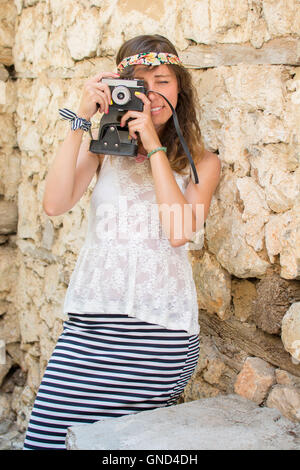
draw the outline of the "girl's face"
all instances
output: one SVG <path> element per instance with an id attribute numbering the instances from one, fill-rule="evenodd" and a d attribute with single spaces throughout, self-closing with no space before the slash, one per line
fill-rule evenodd
<path id="1" fill-rule="evenodd" d="M 164 95 L 170 102 L 174 108 L 176 108 L 178 97 L 178 85 L 177 78 L 173 70 L 166 65 L 162 65 L 156 66 L 151 69 L 146 65 L 136 65 L 134 69 L 134 79 L 143 79 L 145 82 L 146 89 L 156 91 Z M 157 132 L 161 131 L 163 129 L 164 125 L 172 115 L 171 109 L 163 97 L 156 93 L 150 92 L 146 95 L 151 102 L 151 115 L 154 126 Z"/>

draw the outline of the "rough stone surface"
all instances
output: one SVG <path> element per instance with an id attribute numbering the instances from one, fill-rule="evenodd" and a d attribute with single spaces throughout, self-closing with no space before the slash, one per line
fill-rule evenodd
<path id="1" fill-rule="evenodd" d="M 296 422 L 300 422 L 300 386 L 296 388 L 290 385 L 275 385 L 272 389 L 268 397 L 266 404 L 269 407 L 273 408 L 277 408 L 287 418 Z"/>
<path id="2" fill-rule="evenodd" d="M 247 280 L 238 280 L 236 279 L 232 281 L 232 295 L 234 307 L 234 313 L 237 318 L 241 321 L 246 321 L 252 314 L 253 309 L 253 305 L 257 297 L 257 293 L 255 285 L 251 282 Z"/>
<path id="3" fill-rule="evenodd" d="M 0 365 L 0 393 L 5 393 L 7 406 L 23 432 L 43 373 L 62 328 L 62 307 L 67 286 L 86 233 L 89 200 L 95 183 L 94 177 L 83 197 L 68 213 L 52 218 L 43 212 L 42 204 L 46 175 L 55 155 L 67 132 L 68 124 L 58 118 L 58 108 L 77 109 L 85 81 L 98 72 L 115 70 L 114 58 L 120 44 L 138 34 L 157 32 L 169 38 L 175 45 L 180 56 L 191 72 L 199 102 L 199 122 L 206 148 L 218 154 L 222 164 L 221 181 L 214 195 L 201 239 L 190 253 L 198 296 L 201 343 L 199 366 L 181 398 L 185 401 L 233 393 L 236 380 L 248 355 L 257 357 L 295 377 L 300 377 L 300 366 L 290 345 L 298 341 L 284 317 L 290 305 L 300 301 L 294 285 L 300 281 L 300 69 L 300 12 L 299 0 L 181 0 L 104 0 L 84 1 L 0 0 L 0 127 L 6 130 L 0 136 L 0 338 L 5 344 L 1 351 L 6 363 Z M 297 380 L 277 372 L 278 384 L 296 388 Z M 22 370 L 25 383 L 15 383 L 12 379 L 15 370 Z M 94 130 L 98 132 L 100 115 L 92 118 Z"/>
<path id="4" fill-rule="evenodd" d="M 282 279 L 278 274 L 272 273 L 272 275 L 268 275 L 258 282 L 256 286 L 256 295 L 252 307 L 252 315 L 251 317 L 257 326 L 263 330 L 271 334 L 280 334 L 283 318 L 290 306 L 294 301 L 295 299 L 300 298 L 300 285 L 299 281 L 287 281 L 286 279 Z M 299 331 L 299 340 L 300 338 L 300 329 Z"/>
<path id="5" fill-rule="evenodd" d="M 266 396 L 269 389 L 275 382 L 275 368 L 271 366 L 260 358 L 250 357 L 246 359 L 246 360 L 241 371 L 238 375 L 235 385 L 235 392 L 240 395 L 255 402 L 257 404 L 261 404 Z"/>
<path id="6" fill-rule="evenodd" d="M 282 320 L 282 332 L 281 336 L 285 349 L 298 361 L 300 361 L 300 302 L 296 302 L 292 304 L 284 316 Z"/>
<path id="7" fill-rule="evenodd" d="M 104 419 L 90 425 L 74 426 L 69 428 L 66 441 L 68 450 L 116 450 L 136 450 L 140 449 L 147 450 L 173 449 L 178 450 L 284 450 L 299 449 L 300 439 L 300 425 L 296 424 L 281 416 L 278 411 L 268 408 L 257 407 L 253 402 L 236 395 L 227 395 L 199 400 L 170 407 L 148 411 L 113 419 Z"/>

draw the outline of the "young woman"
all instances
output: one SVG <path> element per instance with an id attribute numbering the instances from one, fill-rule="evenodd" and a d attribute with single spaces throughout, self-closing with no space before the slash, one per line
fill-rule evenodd
<path id="1" fill-rule="evenodd" d="M 64 311 L 68 317 L 46 369 L 33 407 L 23 449 L 64 449 L 67 427 L 175 404 L 196 367 L 199 351 L 199 330 L 197 297 L 186 245 L 203 223 L 207 216 L 211 199 L 220 178 L 220 162 L 217 156 L 204 150 L 195 110 L 195 96 L 188 71 L 184 68 L 173 45 L 165 37 L 145 35 L 134 38 L 124 43 L 117 54 L 118 73 L 101 73 L 90 79 L 85 85 L 76 118 L 69 111 L 67 117 L 72 118 L 72 127 L 59 150 L 47 176 L 43 205 L 47 215 L 54 216 L 69 211 L 82 196 L 96 172 L 97 178 L 91 199 L 87 235 L 70 280 L 65 300 Z M 147 92 L 136 95 L 143 103 L 143 111 L 127 111 L 120 121 L 121 128 L 128 124 L 130 136 L 138 141 L 138 156 L 99 155 L 89 152 L 87 141 L 82 142 L 83 132 L 89 129 L 91 117 L 98 111 L 107 114 L 111 101 L 110 88 L 101 80 L 105 77 L 118 78 L 136 78 L 144 80 Z M 181 130 L 193 158 L 199 179 L 198 185 L 192 181 L 188 158 L 183 151 L 173 122 L 171 109 L 161 94 L 165 96 L 176 110 Z M 202 218 L 198 214 L 197 205 L 203 208 Z"/>

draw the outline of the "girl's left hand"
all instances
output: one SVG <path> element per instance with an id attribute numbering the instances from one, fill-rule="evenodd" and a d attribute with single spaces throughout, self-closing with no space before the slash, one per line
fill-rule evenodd
<path id="1" fill-rule="evenodd" d="M 140 136 L 141 141 L 145 150 L 149 152 L 155 148 L 161 146 L 161 144 L 152 120 L 151 115 L 151 103 L 145 94 L 141 93 L 135 95 L 144 102 L 144 108 L 142 112 L 130 110 L 125 113 L 122 117 L 120 123 L 122 128 L 130 117 L 134 119 L 128 122 L 128 127 L 131 138 L 137 139 L 138 137 L 136 133 L 138 132 Z"/>

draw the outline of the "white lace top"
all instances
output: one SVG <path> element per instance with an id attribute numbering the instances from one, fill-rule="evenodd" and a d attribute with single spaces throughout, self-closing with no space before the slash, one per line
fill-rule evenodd
<path id="1" fill-rule="evenodd" d="M 187 246 L 172 247 L 162 228 L 159 216 L 152 173 L 149 159 L 137 163 L 134 157 L 127 157 L 106 155 L 103 160 L 101 169 L 90 200 L 87 234 L 71 276 L 64 303 L 64 313 L 99 313 L 124 314 L 148 322 L 164 326 L 169 329 L 184 330 L 191 334 L 199 333 L 197 296 Z M 174 171 L 173 173 L 182 192 L 184 192 L 191 174 L 180 175 Z"/>

